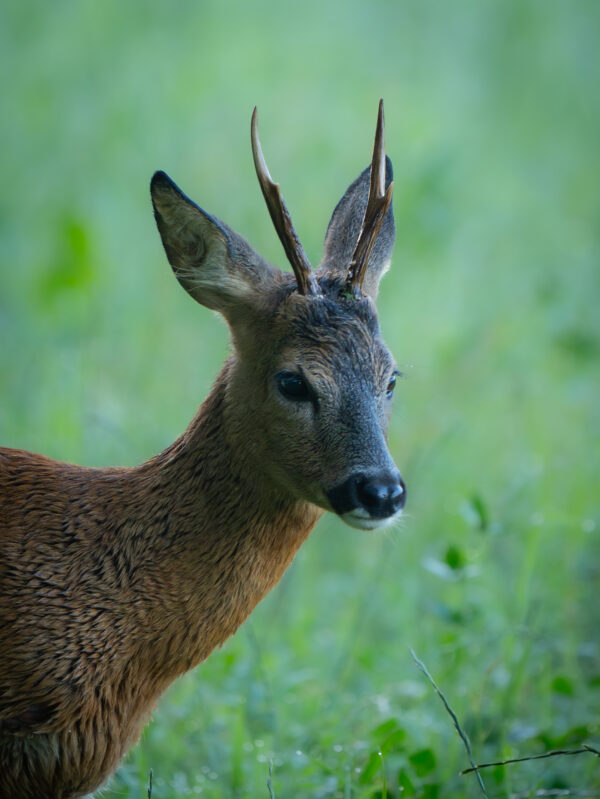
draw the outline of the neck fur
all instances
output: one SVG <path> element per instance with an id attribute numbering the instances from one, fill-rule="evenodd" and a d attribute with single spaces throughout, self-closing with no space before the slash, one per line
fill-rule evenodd
<path id="1" fill-rule="evenodd" d="M 278 581 L 322 513 L 316 506 L 296 499 L 275 485 L 262 470 L 237 421 L 232 421 L 227 408 L 227 385 L 230 362 L 225 366 L 208 397 L 182 436 L 165 451 L 137 469 L 137 478 L 148 498 L 146 517 L 150 526 L 163 525 L 146 542 L 145 560 L 148 566 L 148 579 L 160 583 L 145 585 L 146 596 L 162 597 L 155 611 L 148 612 L 154 623 L 146 628 L 151 634 L 154 656 L 162 652 L 163 676 L 168 680 L 194 666 L 235 631 L 257 604 Z M 159 575 L 156 567 L 162 564 Z"/>

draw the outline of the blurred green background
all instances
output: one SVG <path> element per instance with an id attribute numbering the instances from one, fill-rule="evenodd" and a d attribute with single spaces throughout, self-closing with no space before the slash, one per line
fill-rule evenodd
<path id="1" fill-rule="evenodd" d="M 257 103 L 267 161 L 286 198 L 309 257 L 318 263 L 328 217 L 344 189 L 369 161 L 378 99 L 386 101 L 387 149 L 394 163 L 397 242 L 392 269 L 382 285 L 379 304 L 383 332 L 403 371 L 391 429 L 391 448 L 410 488 L 406 517 L 400 529 L 367 536 L 324 517 L 283 580 L 236 635 L 205 664 L 173 686 L 104 797 L 145 797 L 148 771 L 154 769 L 154 797 L 266 797 L 269 762 L 276 797 L 474 797 L 482 794 L 472 777 L 457 775 L 469 763 L 450 719 L 408 652 L 412 646 L 427 665 L 467 730 L 479 762 L 600 742 L 599 484 L 600 448 L 600 192 L 600 5 L 594 0 L 466 0 L 287 2 L 4 2 L 0 6 L 1 117 L 0 137 L 0 441 L 88 465 L 137 464 L 165 447 L 185 428 L 210 386 L 228 349 L 226 326 L 182 292 L 171 275 L 151 215 L 147 184 L 154 169 L 164 169 L 204 208 L 225 220 L 274 263 L 285 263 L 256 182 L 250 154 L 249 119 Z M 583 754 L 482 771 L 490 796 L 533 796 L 536 790 L 600 791 L 599 760 Z"/>

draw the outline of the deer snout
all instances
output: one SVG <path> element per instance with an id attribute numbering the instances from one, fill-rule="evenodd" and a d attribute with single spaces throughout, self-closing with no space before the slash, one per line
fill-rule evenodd
<path id="1" fill-rule="evenodd" d="M 372 529 L 389 523 L 401 512 L 406 500 L 406 487 L 398 471 L 373 474 L 354 474 L 343 483 L 328 492 L 327 495 L 333 509 L 342 519 L 352 526 L 362 529 Z"/>
<path id="2" fill-rule="evenodd" d="M 379 477 L 361 480 L 356 487 L 356 493 L 361 507 L 367 510 L 372 517 L 379 518 L 385 518 L 393 515 L 403 508 L 405 503 L 406 489 L 402 479 L 399 474 L 391 477 Z"/>

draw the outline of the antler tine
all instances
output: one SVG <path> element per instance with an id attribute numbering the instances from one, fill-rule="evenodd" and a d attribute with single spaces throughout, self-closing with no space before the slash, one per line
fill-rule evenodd
<path id="1" fill-rule="evenodd" d="M 369 195 L 361 229 L 349 269 L 346 287 L 347 291 L 358 294 L 362 288 L 370 256 L 378 234 L 392 199 L 393 183 L 390 183 L 386 191 L 385 184 L 386 166 L 384 132 L 384 120 L 383 99 L 380 100 L 370 175 Z"/>
<path id="2" fill-rule="evenodd" d="M 316 283 L 311 270 L 311 266 L 295 231 L 289 212 L 281 195 L 279 185 L 273 182 L 266 164 L 258 136 L 257 111 L 255 106 L 252 116 L 251 127 L 252 151 L 257 175 L 272 221 L 283 246 L 287 257 L 293 269 L 298 285 L 299 294 L 318 294 Z"/>

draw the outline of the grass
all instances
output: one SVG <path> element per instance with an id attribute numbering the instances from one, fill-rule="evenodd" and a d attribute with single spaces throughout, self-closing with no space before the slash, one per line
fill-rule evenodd
<path id="1" fill-rule="evenodd" d="M 0 440 L 84 465 L 134 464 L 156 453 L 181 433 L 208 389 L 228 349 L 225 326 L 179 290 L 165 261 L 150 213 L 147 186 L 153 170 L 164 168 L 194 199 L 242 233 L 271 261 L 284 264 L 250 164 L 250 109 L 259 104 L 263 147 L 311 259 L 317 262 L 329 214 L 345 188 L 369 159 L 378 98 L 385 97 L 389 152 L 394 163 L 397 248 L 379 300 L 382 329 L 406 376 L 398 388 L 390 446 L 410 488 L 403 527 L 382 535 L 359 534 L 330 517 L 322 520 L 285 577 L 233 639 L 194 672 L 175 683 L 104 796 L 147 797 L 148 773 L 153 769 L 153 797 L 268 797 L 267 778 L 277 798 L 474 797 L 481 795 L 474 776 L 457 774 L 469 765 L 461 741 L 438 698 L 409 655 L 412 646 L 440 686 L 469 737 L 476 763 L 600 743 L 599 539 L 600 315 L 598 152 L 600 109 L 597 86 L 599 7 L 591 1 L 420 2 L 242 3 L 20 3 L 10 0 L 0 10 L 0 61 L 4 75 L 0 161 Z M 600 791 L 599 761 L 591 755 L 520 763 L 481 772 L 490 797 L 533 796 L 536 791 Z"/>

